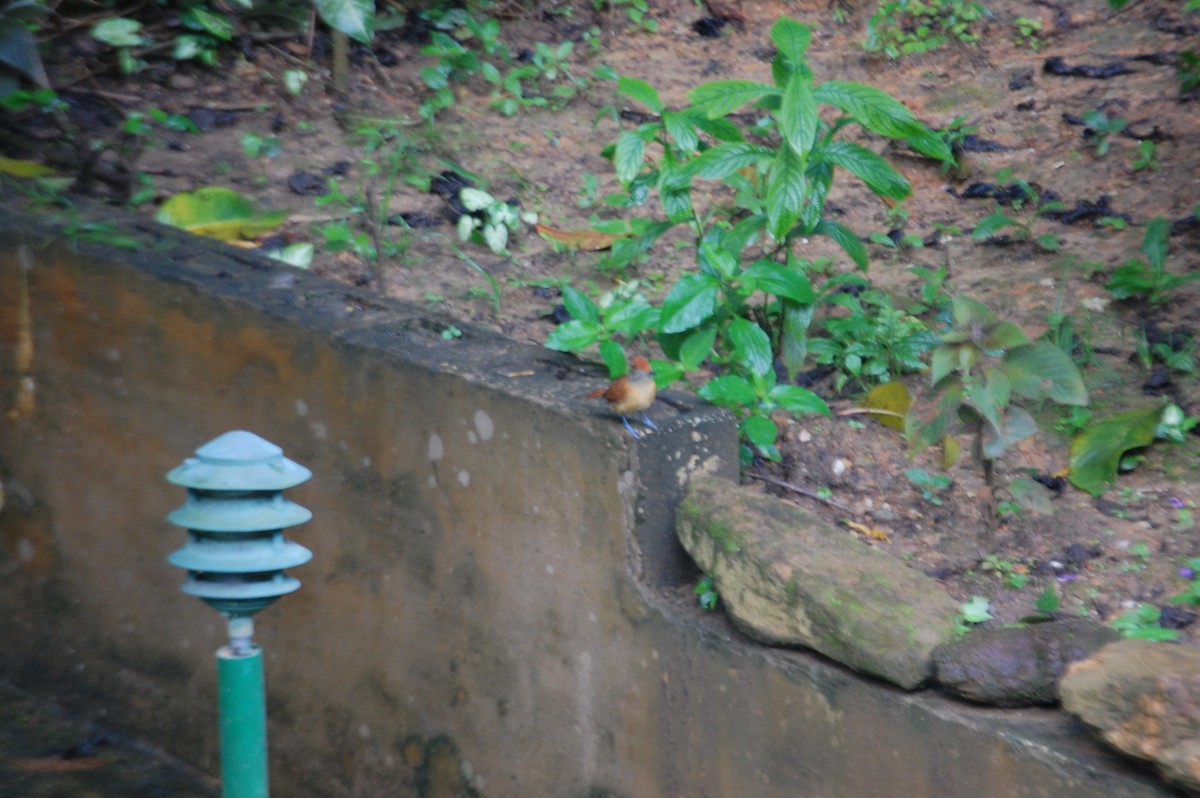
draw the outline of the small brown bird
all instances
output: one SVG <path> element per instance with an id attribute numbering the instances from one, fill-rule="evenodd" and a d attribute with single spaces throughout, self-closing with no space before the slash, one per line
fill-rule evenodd
<path id="1" fill-rule="evenodd" d="M 588 394 L 588 398 L 604 398 L 622 418 L 625 427 L 635 439 L 641 438 L 628 421 L 627 415 L 634 412 L 641 412 L 643 423 L 657 432 L 658 428 L 645 412 L 653 403 L 656 397 L 656 386 L 650 364 L 646 358 L 640 355 L 633 358 L 631 371 L 616 379 L 605 389 L 599 389 Z"/>

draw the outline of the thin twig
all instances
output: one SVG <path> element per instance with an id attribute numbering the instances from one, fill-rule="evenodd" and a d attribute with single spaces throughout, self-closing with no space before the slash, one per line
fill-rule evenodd
<path id="1" fill-rule="evenodd" d="M 842 511 L 853 515 L 857 515 L 854 510 L 830 498 L 825 497 L 794 484 L 768 476 L 754 473 L 747 473 L 749 477 L 772 484 L 811 499 L 818 501 Z"/>

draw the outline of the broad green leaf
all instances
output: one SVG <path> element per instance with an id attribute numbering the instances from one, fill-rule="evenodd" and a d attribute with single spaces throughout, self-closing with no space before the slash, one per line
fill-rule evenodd
<path id="1" fill-rule="evenodd" d="M 787 17 L 781 17 L 772 27 L 770 34 L 772 40 L 779 52 L 788 58 L 794 67 L 800 65 L 804 60 L 811 38 L 811 29 L 806 25 L 794 19 Z"/>
<path id="2" fill-rule="evenodd" d="M 766 217 L 762 214 L 754 214 L 741 220 L 723 234 L 722 239 L 722 246 L 731 252 L 740 253 L 747 247 L 756 240 L 766 227 Z"/>
<path id="3" fill-rule="evenodd" d="M 954 370 L 957 362 L 957 347 L 945 346 L 936 347 L 931 356 L 930 372 L 931 384 L 936 385 Z"/>
<path id="4" fill-rule="evenodd" d="M 696 132 L 690 116 L 686 113 L 667 111 L 662 114 L 662 121 L 669 136 L 673 139 L 680 149 L 687 153 L 692 153 L 698 148 L 699 138 Z"/>
<path id="5" fill-rule="evenodd" d="M 714 277 L 703 274 L 689 274 L 680 278 L 663 301 L 660 328 L 663 333 L 682 332 L 696 327 L 713 315 L 716 306 L 719 283 Z"/>
<path id="6" fill-rule="evenodd" d="M 795 225 L 807 196 L 808 188 L 806 179 L 798 156 L 788 148 L 783 148 L 777 154 L 769 174 L 766 190 L 767 210 L 769 229 L 776 240 L 782 241 L 791 229 Z"/>
<path id="7" fill-rule="evenodd" d="M 628 369 L 626 356 L 622 347 L 615 341 L 610 339 L 602 342 L 599 347 L 600 354 L 607 367 L 611 378 L 616 378 L 626 373 Z"/>
<path id="8" fill-rule="evenodd" d="M 760 377 L 772 368 L 773 363 L 770 340 L 766 333 L 757 324 L 737 315 L 730 321 L 728 330 L 729 340 L 733 344 L 735 357 L 750 373 Z"/>
<path id="9" fill-rule="evenodd" d="M 38 86 L 44 88 L 49 86 L 49 80 L 38 51 L 38 44 L 33 32 L 17 17 L 22 15 L 16 14 L 18 3 L 9 3 L 0 19 L 0 62 L 14 70 L 23 74 Z M 40 13 L 45 13 L 46 8 L 27 3 L 26 8 L 40 8 Z"/>
<path id="10" fill-rule="evenodd" d="M 722 118 L 715 118 L 711 119 L 697 109 L 688 109 L 689 116 L 693 116 L 693 124 L 698 128 L 720 142 L 744 142 L 744 136 L 739 126 L 729 120 Z"/>
<path id="11" fill-rule="evenodd" d="M 972 596 L 969 601 L 961 605 L 961 609 L 963 620 L 972 624 L 977 624 L 989 620 L 993 617 L 990 612 L 990 603 L 987 598 L 979 596 Z"/>
<path id="12" fill-rule="evenodd" d="M 577 319 L 583 322 L 596 322 L 600 317 L 600 310 L 588 295 L 569 286 L 563 286 L 563 306 L 573 319 Z"/>
<path id="13" fill-rule="evenodd" d="M 234 29 L 232 22 L 226 16 L 214 13 L 200 6 L 193 6 L 181 14 L 182 20 L 186 23 L 190 21 L 203 30 L 213 36 L 224 41 L 232 40 Z"/>
<path id="14" fill-rule="evenodd" d="M 373 0 L 314 0 L 315 7 L 322 20 L 331 27 L 364 44 L 370 44 L 374 36 L 375 8 Z"/>
<path id="15" fill-rule="evenodd" d="M 727 407 L 744 407 L 754 404 L 757 398 L 753 387 L 745 378 L 734 375 L 724 375 L 710 380 L 697 390 L 698 395 L 705 400 Z"/>
<path id="16" fill-rule="evenodd" d="M 866 271 L 869 265 L 869 254 L 864 244 L 857 234 L 845 225 L 826 219 L 821 219 L 812 232 L 816 235 L 826 235 L 841 247 L 859 268 Z"/>
<path id="17" fill-rule="evenodd" d="M 951 306 L 954 328 L 970 330 L 976 329 L 981 330 L 989 328 L 997 322 L 993 313 L 984 305 L 978 301 L 964 295 L 958 295 L 953 298 Z"/>
<path id="18" fill-rule="evenodd" d="M 597 324 L 591 322 L 574 319 L 566 322 L 555 328 L 546 339 L 545 347 L 559 351 L 570 352 L 581 351 L 595 343 L 600 332 Z"/>
<path id="19" fill-rule="evenodd" d="M 996 212 L 982 219 L 975 227 L 972 232 L 972 238 L 977 241 L 984 240 L 991 237 L 1005 227 L 1017 224 L 1012 218 L 1002 212 Z"/>
<path id="20" fill-rule="evenodd" d="M 624 185 L 628 185 L 638 174 L 641 169 L 644 159 L 646 142 L 641 135 L 634 131 L 623 131 L 619 134 L 614 153 L 614 167 L 619 181 Z"/>
<path id="21" fill-rule="evenodd" d="M 711 355 L 716 340 L 717 332 L 716 328 L 711 326 L 696 330 L 685 338 L 679 349 L 679 359 L 684 369 L 690 371 L 699 368 Z"/>
<path id="22" fill-rule="evenodd" d="M 929 129 L 919 122 L 908 108 L 881 89 L 858 83 L 842 81 L 827 81 L 814 89 L 818 102 L 835 106 L 845 112 L 870 131 L 889 137 L 902 139 L 919 137 Z"/>
<path id="23" fill-rule="evenodd" d="M 718 180 L 723 179 L 741 170 L 772 157 L 775 152 L 769 148 L 745 143 L 723 143 L 707 150 L 688 163 L 687 170 L 701 178 Z"/>
<path id="24" fill-rule="evenodd" d="M 815 306 L 810 303 L 799 303 L 784 299 L 783 304 L 783 322 L 780 346 L 780 353 L 789 378 L 793 378 L 802 369 L 807 356 L 807 332 L 811 324 Z"/>
<path id="25" fill-rule="evenodd" d="M 193 233 L 227 241 L 250 239 L 276 228 L 287 218 L 287 211 L 258 211 L 250 200 L 230 189 L 217 187 L 206 187 L 175 195 L 164 202 L 154 217 L 157 222 L 178 227 Z"/>
<path id="26" fill-rule="evenodd" d="M 702 111 L 710 118 L 722 117 L 743 106 L 766 96 L 778 95 L 778 89 L 772 85 L 744 80 L 727 80 L 705 83 L 692 89 L 687 95 L 695 107 Z"/>
<path id="27" fill-rule="evenodd" d="M 1049 342 L 1037 342 L 1016 347 L 1008 351 L 1003 358 L 1004 366 L 1015 392 L 1022 397 L 1037 400 L 1047 398 L 1059 404 L 1088 405 L 1088 392 L 1079 369 L 1065 352 Z"/>
<path id="28" fill-rule="evenodd" d="M 604 320 L 604 326 L 611 332 L 618 332 L 630 336 L 653 329 L 657 322 L 660 314 L 660 309 L 652 306 L 640 298 L 616 306 L 609 311 Z"/>
<path id="29" fill-rule="evenodd" d="M 664 108 L 658 92 L 647 82 L 637 78 L 623 76 L 618 78 L 617 85 L 618 91 L 657 113 L 662 113 Z"/>
<path id="30" fill-rule="evenodd" d="M 852 173 L 865 183 L 875 194 L 890 199 L 903 199 L 909 196 L 912 190 L 909 182 L 884 159 L 875 153 L 857 144 L 841 141 L 834 141 L 820 147 L 815 154 L 817 158 L 843 168 Z"/>
<path id="31" fill-rule="evenodd" d="M 143 26 L 136 20 L 124 17 L 111 17 L 98 23 L 92 27 L 90 32 L 92 37 L 114 47 L 134 47 L 143 44 L 145 40 L 140 34 Z"/>
<path id="32" fill-rule="evenodd" d="M 1019 326 L 1011 322 L 1001 321 L 989 328 L 986 335 L 980 345 L 986 350 L 1008 350 L 1018 346 L 1029 344 L 1029 338 Z"/>
<path id="33" fill-rule="evenodd" d="M 785 87 L 778 116 L 780 130 L 789 146 L 799 155 L 806 156 L 813 147 L 815 143 L 820 123 L 817 106 L 810 83 L 799 75 L 793 75 Z"/>
<path id="34" fill-rule="evenodd" d="M 1158 271 L 1162 271 L 1168 251 L 1169 244 L 1168 240 L 1169 226 L 1166 220 L 1161 217 L 1156 217 L 1147 224 L 1143 240 L 1142 249 L 1151 265 Z"/>
<path id="35" fill-rule="evenodd" d="M 749 416 L 739 425 L 744 436 L 748 440 L 761 451 L 773 449 L 778 436 L 778 429 L 774 421 L 767 416 L 755 413 Z"/>
<path id="36" fill-rule="evenodd" d="M 806 304 L 814 302 L 816 297 L 810 280 L 804 272 L 767 260 L 759 260 L 747 267 L 740 276 L 739 281 L 743 287 L 752 291 L 761 291 L 788 299 L 797 303 Z"/>
<path id="37" fill-rule="evenodd" d="M 998 428 L 988 424 L 984 425 L 982 441 L 983 456 L 988 459 L 995 459 L 1001 456 L 1008 447 L 1018 441 L 1036 434 L 1038 430 L 1036 422 L 1028 412 L 1018 406 L 1010 406 L 1003 412 Z"/>
<path id="38" fill-rule="evenodd" d="M 1129 412 L 1094 423 L 1076 437 L 1071 448 L 1069 481 L 1075 486 L 1095 496 L 1103 494 L 1116 480 L 1121 459 L 1126 452 L 1153 444 L 1163 408 L 1154 407 Z"/>
<path id="39" fill-rule="evenodd" d="M 1043 592 L 1039 596 L 1035 603 L 1035 608 L 1043 613 L 1054 613 L 1059 611 L 1061 606 L 1061 601 L 1054 582 L 1051 582 Z"/>
<path id="40" fill-rule="evenodd" d="M 668 220 L 674 223 L 689 221 L 693 218 L 693 210 L 690 185 L 669 185 L 664 182 L 659 186 L 659 199 Z"/>
<path id="41" fill-rule="evenodd" d="M 832 413 L 826 402 L 811 390 L 795 385 L 778 385 L 770 390 L 770 398 L 780 406 L 792 413 L 798 415 L 818 413 L 828 416 Z"/>
<path id="42" fill-rule="evenodd" d="M 738 274 L 739 264 L 738 257 L 710 239 L 701 243 L 698 253 L 699 266 L 703 272 L 720 277 L 724 281 L 730 281 Z"/>

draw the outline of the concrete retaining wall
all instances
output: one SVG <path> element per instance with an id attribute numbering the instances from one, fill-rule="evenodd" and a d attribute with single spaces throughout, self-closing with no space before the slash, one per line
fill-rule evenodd
<path id="1" fill-rule="evenodd" d="M 316 515 L 288 535 L 314 551 L 314 562 L 293 571 L 304 587 L 258 617 L 258 640 L 266 649 L 273 788 L 286 796 L 762 796 L 966 796 L 1146 796 L 1171 794 L 1092 746 L 1059 712 L 990 712 L 869 682 L 805 653 L 762 649 L 693 606 L 690 567 L 674 539 L 672 506 L 689 474 L 699 470 L 736 475 L 736 433 L 726 415 L 702 406 L 685 413 L 660 403 L 654 413 L 663 431 L 635 444 L 604 409 L 579 398 L 603 380 L 571 359 L 466 327 L 460 340 L 442 341 L 443 319 L 148 226 L 139 252 L 54 240 L 61 235 L 13 212 L 0 222 L 0 473 L 8 497 L 0 518 L 0 675 L 160 745 L 211 772 L 218 770 L 213 652 L 225 639 L 218 614 L 178 590 L 183 574 L 163 561 L 185 538 L 163 518 L 184 498 L 163 476 L 195 448 L 231 428 L 254 430 L 314 472 L 313 480 L 287 494 Z"/>

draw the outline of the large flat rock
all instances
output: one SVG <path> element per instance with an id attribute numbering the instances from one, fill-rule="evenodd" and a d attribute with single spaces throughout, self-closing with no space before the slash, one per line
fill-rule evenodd
<path id="1" fill-rule="evenodd" d="M 768 643 L 809 647 L 858 671 L 880 677 L 907 689 L 919 687 L 932 676 L 932 649 L 954 638 L 958 606 L 936 583 L 887 554 L 874 549 L 803 510 L 723 479 L 696 480 L 679 510 L 677 532 L 682 543 L 701 568 L 712 575 L 731 617 L 747 634 Z"/>

